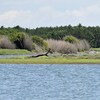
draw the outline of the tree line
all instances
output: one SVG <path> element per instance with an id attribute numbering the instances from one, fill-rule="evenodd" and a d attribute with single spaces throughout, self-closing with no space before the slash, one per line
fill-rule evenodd
<path id="1" fill-rule="evenodd" d="M 12 28 L 10 27 L 6 28 L 3 26 L 0 27 L 0 35 L 12 36 L 12 34 L 15 34 L 19 32 L 23 32 L 29 35 L 30 36 L 38 36 L 44 39 L 49 39 L 64 40 L 62 39 L 66 36 L 73 36 L 79 39 L 85 39 L 90 43 L 91 47 L 99 48 L 100 46 L 100 27 L 98 26 L 83 26 L 80 24 L 76 26 L 67 25 L 69 26 L 61 26 L 57 27 L 59 26 L 53 27 L 42 27 L 34 29 L 35 28 L 31 29 L 27 28 L 23 28 L 19 26 L 12 27 Z M 13 36 L 12 41 L 14 37 L 15 36 Z"/>

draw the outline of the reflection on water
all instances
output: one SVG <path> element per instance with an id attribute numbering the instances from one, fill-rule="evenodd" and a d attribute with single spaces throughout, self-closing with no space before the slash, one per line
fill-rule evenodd
<path id="1" fill-rule="evenodd" d="M 74 64 L 68 64 L 62 65 L 52 64 L 54 65 L 46 64 L 36 64 L 38 65 L 32 64 L 0 64 L 0 100 L 100 100 L 100 65 L 95 65 L 89 64 L 91 65 L 85 64 L 78 64 L 80 65 Z"/>

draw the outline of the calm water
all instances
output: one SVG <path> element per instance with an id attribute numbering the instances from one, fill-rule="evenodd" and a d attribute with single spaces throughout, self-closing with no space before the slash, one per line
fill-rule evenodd
<path id="1" fill-rule="evenodd" d="M 94 65 L 90 64 L 90 65 L 86 64 L 74 65 L 76 64 L 57 65 L 49 65 L 51 64 L 46 65 L 40 64 L 35 65 L 31 64 L 0 64 L 0 100 L 100 100 L 100 65 Z"/>

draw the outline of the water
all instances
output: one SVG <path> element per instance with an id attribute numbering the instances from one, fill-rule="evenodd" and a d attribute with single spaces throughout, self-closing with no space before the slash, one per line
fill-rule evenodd
<path id="1" fill-rule="evenodd" d="M 100 65 L 94 64 L 95 65 L 89 64 L 78 64 L 80 65 L 74 64 L 59 65 L 55 64 L 53 65 L 47 64 L 36 64 L 38 65 L 32 64 L 0 64 L 0 100 L 100 100 Z"/>

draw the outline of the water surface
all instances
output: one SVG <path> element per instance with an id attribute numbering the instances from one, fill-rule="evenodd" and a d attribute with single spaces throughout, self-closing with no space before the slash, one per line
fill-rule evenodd
<path id="1" fill-rule="evenodd" d="M 94 64 L 60 64 L 36 64 L 0 64 L 0 100 L 100 100 L 100 65 Z"/>

